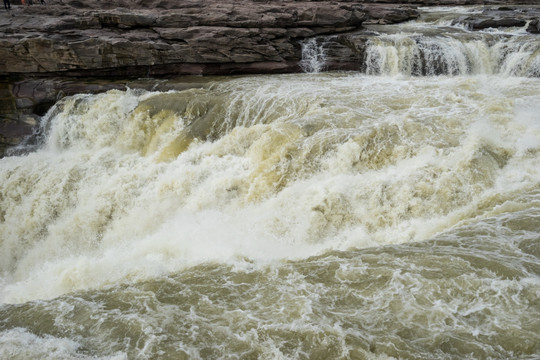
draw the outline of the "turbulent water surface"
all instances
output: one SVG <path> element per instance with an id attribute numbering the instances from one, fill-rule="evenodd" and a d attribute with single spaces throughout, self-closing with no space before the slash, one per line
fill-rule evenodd
<path id="1" fill-rule="evenodd" d="M 202 88 L 163 93 L 132 90 L 68 97 L 56 104 L 44 118 L 39 149 L 0 159 L 0 359 L 181 359 L 186 358 L 357 359 L 415 358 L 419 359 L 506 358 L 533 359 L 540 357 L 540 102 L 539 55 L 526 38 L 518 50 L 507 51 L 490 69 L 464 61 L 467 71 L 447 71 L 446 75 L 415 74 L 406 60 L 363 73 L 306 74 L 209 79 Z M 528 65 L 500 65 L 526 48 Z M 382 42 L 401 60 L 399 43 L 390 43 L 385 36 L 372 39 L 374 44 Z M 514 29 L 500 41 L 516 41 L 522 30 Z M 384 64 L 372 51 L 371 64 Z M 419 22 L 404 26 L 426 26 Z M 506 70 L 520 66 L 521 72 Z"/>

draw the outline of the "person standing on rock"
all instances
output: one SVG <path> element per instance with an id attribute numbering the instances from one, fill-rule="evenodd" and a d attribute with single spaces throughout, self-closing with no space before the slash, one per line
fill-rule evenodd
<path id="1" fill-rule="evenodd" d="M 10 9 L 11 11 L 11 7 L 10 0 L 4 0 L 4 3 L 5 9 L 9 11 Z"/>

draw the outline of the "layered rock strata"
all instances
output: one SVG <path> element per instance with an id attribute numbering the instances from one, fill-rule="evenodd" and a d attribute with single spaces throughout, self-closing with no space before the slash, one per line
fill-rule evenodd
<path id="1" fill-rule="evenodd" d="M 367 17 L 361 6 L 351 3 L 327 2 L 285 2 L 255 3 L 251 1 L 184 1 L 154 2 L 155 8 L 147 8 L 152 2 L 137 2 L 135 8 L 118 1 L 119 8 L 99 9 L 96 2 L 88 1 L 57 2 L 53 5 L 24 7 L 9 23 L 0 24 L 6 34 L 0 41 L 0 71 L 5 74 L 24 73 L 60 73 L 71 76 L 91 75 L 140 75 L 151 76 L 174 73 L 179 74 L 192 74 L 294 71 L 301 52 L 298 40 L 316 35 L 349 31 L 358 28 Z"/>

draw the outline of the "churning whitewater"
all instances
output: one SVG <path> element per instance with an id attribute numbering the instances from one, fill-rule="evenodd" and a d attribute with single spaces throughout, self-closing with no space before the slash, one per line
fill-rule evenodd
<path id="1" fill-rule="evenodd" d="M 390 61 L 375 44 L 367 53 L 374 70 L 363 73 L 322 73 L 270 76 L 229 77 L 201 80 L 202 86 L 181 91 L 153 92 L 140 90 L 112 91 L 97 95 L 82 94 L 62 99 L 45 115 L 36 145 L 18 149 L 0 162 L 0 357 L 18 359 L 129 359 L 240 358 L 282 359 L 393 358 L 537 358 L 540 354 L 540 103 L 539 54 L 530 51 L 530 45 L 523 45 L 530 59 L 522 73 L 467 64 L 467 71 L 444 71 L 438 76 L 412 71 L 411 61 Z M 314 61 L 305 58 L 310 70 L 319 70 L 323 49 L 312 43 Z M 373 43 L 395 48 L 396 34 L 373 39 Z"/>
<path id="2" fill-rule="evenodd" d="M 431 305 L 440 303 L 442 313 L 477 302 L 478 312 L 499 306 L 519 317 L 540 313 L 535 294 L 539 292 L 537 235 L 540 215 L 540 125 L 536 117 L 540 110 L 539 79 L 476 76 L 427 78 L 375 77 L 356 74 L 297 75 L 248 77 L 211 82 L 203 88 L 174 92 L 112 91 L 99 95 L 79 95 L 61 100 L 49 113 L 43 127 L 43 145 L 35 152 L 3 159 L 1 177 L 2 220 L 1 227 L 2 302 L 28 304 L 30 312 L 43 312 L 47 304 L 32 300 L 57 298 L 50 306 L 74 307 L 72 297 L 85 299 L 125 290 L 138 292 L 143 284 L 176 281 L 180 285 L 195 272 L 226 292 L 237 286 L 228 277 L 255 277 L 254 289 L 273 285 L 283 296 L 298 299 L 298 288 L 307 280 L 290 267 L 314 266 L 321 261 L 339 278 L 339 286 L 329 273 L 305 290 L 309 306 L 321 306 L 317 287 L 329 292 L 373 269 L 363 256 L 383 259 L 401 248 L 382 246 L 425 241 L 416 246 L 429 257 L 415 266 L 394 258 L 374 279 L 406 276 L 402 267 L 435 267 L 432 251 L 434 239 L 446 239 L 456 246 L 447 256 L 458 257 L 465 267 L 500 260 L 486 275 L 495 283 L 502 282 L 501 294 L 477 299 L 479 288 L 495 286 L 466 272 L 456 276 L 472 277 L 465 294 L 422 294 Z M 436 268 L 437 275 L 390 287 L 381 299 L 418 286 L 420 292 L 430 277 L 445 279 L 447 267 Z M 237 310 L 249 318 L 265 311 L 293 311 L 304 323 L 307 309 L 292 310 L 278 301 L 271 310 L 261 299 L 260 308 Z M 480 318 L 469 325 L 470 336 L 479 331 L 498 332 L 495 322 L 488 331 Z M 10 343 L 10 337 L 33 343 L 47 340 L 26 340 L 12 333 L 30 325 L 17 330 L 8 326 L 1 341 Z M 2 318 L 17 322 L 11 312 L 20 308 L 4 305 Z M 529 300 L 514 305 L 515 291 L 531 293 Z M 349 299 L 342 316 L 367 300 Z M 109 344 L 111 349 L 121 349 L 130 355 L 134 345 Z M 413 317 L 429 315 L 404 308 Z M 343 321 L 337 313 L 327 326 Z M 480 246 L 476 256 L 463 250 Z M 509 222 L 518 228 L 507 235 Z M 101 301 L 88 306 L 102 309 Z M 240 281 L 249 288 L 251 279 Z M 357 249 L 376 247 L 366 253 Z M 538 333 L 529 340 L 537 343 Z"/>
<path id="3" fill-rule="evenodd" d="M 289 76 L 244 78 L 210 84 L 208 88 L 165 93 L 112 91 L 98 96 L 80 95 L 63 100 L 52 109 L 44 126 L 45 145 L 37 152 L 4 160 L 1 182 L 3 204 L 2 240 L 3 302 L 15 302 L 54 297 L 74 290 L 103 287 L 126 279 L 144 280 L 207 261 L 227 261 L 245 257 L 252 259 L 295 258 L 318 254 L 322 251 L 424 240 L 473 216 L 486 216 L 507 200 L 537 185 L 539 164 L 536 153 L 540 145 L 534 118 L 539 110 L 536 79 L 475 78 L 403 79 L 344 75 Z"/>

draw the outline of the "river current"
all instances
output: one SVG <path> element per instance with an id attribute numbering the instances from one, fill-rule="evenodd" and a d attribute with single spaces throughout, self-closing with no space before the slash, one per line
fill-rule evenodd
<path id="1" fill-rule="evenodd" d="M 133 89 L 93 95 L 82 94 L 62 99 L 44 117 L 38 146 L 0 159 L 0 359 L 447 359 L 538 359 L 540 353 L 540 41 L 520 28 L 473 34 L 433 13 L 451 14 L 461 10 L 440 8 L 419 21 L 399 26 L 400 30 L 374 37 L 366 56 L 366 71 L 199 79 L 200 86 L 180 91 L 156 92 Z M 419 37 L 418 30 L 424 28 L 452 29 L 450 34 Z M 416 73 L 415 58 L 437 73 Z M 315 61 L 324 61 L 323 48 Z"/>

